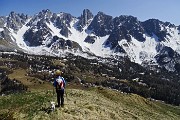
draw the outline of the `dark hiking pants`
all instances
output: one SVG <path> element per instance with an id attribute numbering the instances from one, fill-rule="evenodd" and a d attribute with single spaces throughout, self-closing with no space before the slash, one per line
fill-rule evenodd
<path id="1" fill-rule="evenodd" d="M 61 104 L 62 107 L 64 104 L 64 90 L 56 90 L 57 94 L 57 98 L 58 106 L 59 108 Z"/>

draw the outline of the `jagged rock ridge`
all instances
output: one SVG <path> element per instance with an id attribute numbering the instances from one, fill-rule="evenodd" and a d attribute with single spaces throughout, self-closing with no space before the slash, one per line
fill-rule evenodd
<path id="1" fill-rule="evenodd" d="M 12 12 L 6 17 L 0 17 L 0 38 L 5 40 L 12 41 L 22 48 L 26 48 L 26 50 L 31 50 L 31 47 L 35 47 L 39 48 L 41 46 L 47 50 L 57 52 L 66 49 L 71 51 L 75 49 L 79 51 L 92 53 L 92 54 L 103 57 L 109 57 L 113 54 L 118 55 L 125 54 L 134 62 L 141 64 L 145 62 L 150 63 L 152 61 L 160 65 L 161 65 L 162 60 L 160 56 L 167 56 L 164 59 L 166 58 L 167 62 L 165 62 L 167 69 L 171 71 L 175 71 L 175 66 L 179 65 L 177 58 L 180 52 L 180 26 L 176 26 L 168 22 L 164 22 L 157 19 L 151 19 L 144 21 L 139 21 L 136 17 L 123 15 L 114 18 L 110 15 L 106 15 L 106 14 L 102 12 L 98 12 L 97 15 L 93 15 L 91 11 L 87 9 L 83 10 L 83 12 L 80 17 L 75 17 L 68 13 L 53 13 L 47 9 L 40 12 L 31 17 L 23 14 L 19 14 Z M 177 54 L 173 57 L 168 55 L 165 53 L 169 53 L 170 48 L 172 52 Z"/>

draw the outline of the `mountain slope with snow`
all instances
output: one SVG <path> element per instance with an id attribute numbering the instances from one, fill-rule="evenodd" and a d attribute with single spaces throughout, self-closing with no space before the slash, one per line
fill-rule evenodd
<path id="1" fill-rule="evenodd" d="M 48 9 L 42 11 L 35 15 L 30 17 L 26 15 L 22 14 L 16 14 L 15 12 L 11 12 L 9 16 L 5 17 L 1 17 L 0 28 L 0 38 L 16 43 L 18 46 L 28 52 L 35 54 L 42 54 L 47 53 L 59 56 L 68 52 L 72 53 L 85 54 L 87 53 L 93 55 L 103 57 L 107 57 L 127 55 L 131 61 L 141 64 L 146 63 L 153 63 L 160 64 L 165 59 L 170 61 L 160 65 L 162 66 L 167 66 L 167 64 L 172 64 L 170 66 L 175 66 L 180 64 L 180 62 L 176 58 L 180 53 L 180 31 L 178 27 L 168 22 L 163 22 L 159 20 L 155 19 L 150 19 L 143 22 L 139 21 L 136 17 L 122 15 L 118 17 L 113 18 L 113 17 L 102 12 L 98 12 L 98 14 L 94 16 L 89 9 L 85 9 L 80 17 L 75 17 L 68 13 L 53 13 Z M 168 53 L 169 49 L 164 49 L 169 46 L 176 55 L 172 57 L 168 55 L 169 56 L 164 56 L 163 51 Z M 169 70 L 174 71 L 173 67 L 165 67 Z"/>

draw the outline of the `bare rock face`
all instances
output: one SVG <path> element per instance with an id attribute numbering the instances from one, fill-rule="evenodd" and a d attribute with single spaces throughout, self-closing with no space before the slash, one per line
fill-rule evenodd
<path id="1" fill-rule="evenodd" d="M 41 11 L 33 16 L 29 17 L 29 16 L 23 14 L 19 14 L 12 12 L 6 17 L 0 17 L 0 38 L 6 40 L 10 42 L 14 42 L 18 41 L 17 38 L 23 38 L 24 42 L 30 47 L 35 46 L 42 46 L 58 50 L 67 48 L 73 50 L 71 49 L 88 50 L 82 52 L 86 52 L 93 53 L 92 52 L 87 46 L 94 45 L 95 45 L 97 39 L 100 40 L 104 37 L 106 40 L 97 42 L 101 44 L 100 47 L 108 48 L 112 53 L 119 54 L 127 54 L 134 63 L 137 58 L 140 62 L 144 63 L 147 57 L 150 62 L 152 60 L 161 66 L 167 67 L 165 68 L 171 71 L 175 71 L 179 63 L 178 57 L 180 52 L 180 46 L 179 48 L 180 39 L 179 41 L 180 33 L 180 26 L 176 26 L 168 22 L 164 22 L 157 19 L 150 19 L 142 22 L 137 18 L 133 16 L 121 15 L 117 17 L 113 17 L 102 12 L 99 12 L 94 16 L 91 11 L 87 9 L 84 9 L 81 15 L 77 18 L 68 13 L 54 13 L 47 9 Z M 22 32 L 20 37 L 17 33 L 20 29 Z M 146 49 L 152 48 L 153 53 L 152 53 Z M 21 29 L 26 28 L 25 32 Z M 81 46 L 79 45 L 84 45 L 83 41 L 86 46 Z"/>
<path id="2" fill-rule="evenodd" d="M 92 18 L 93 18 L 93 15 L 90 10 L 86 9 L 85 10 L 84 8 L 83 13 L 79 18 L 79 22 L 77 27 L 79 31 L 83 31 L 83 28 L 90 23 Z"/>
<path id="3" fill-rule="evenodd" d="M 20 29 L 25 23 L 28 18 L 28 16 L 23 14 L 22 12 L 22 14 L 18 14 L 14 12 L 11 12 L 7 18 L 7 27 L 12 29 L 16 31 Z"/>
<path id="4" fill-rule="evenodd" d="M 113 28 L 113 17 L 105 14 L 102 12 L 98 12 L 98 13 L 94 18 L 91 23 L 88 27 L 89 30 L 93 30 L 94 34 L 101 37 L 106 35 L 110 34 Z"/>

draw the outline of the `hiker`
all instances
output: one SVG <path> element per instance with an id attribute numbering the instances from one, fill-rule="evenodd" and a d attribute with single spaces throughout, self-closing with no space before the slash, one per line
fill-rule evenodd
<path id="1" fill-rule="evenodd" d="M 63 73 L 59 70 L 58 69 L 55 73 L 55 77 L 54 84 L 53 84 L 56 89 L 57 96 L 57 100 L 58 104 L 56 107 L 60 107 L 60 104 L 62 108 L 64 105 L 64 95 L 65 89 L 64 91 L 65 87 L 65 83 L 66 85 L 65 80 L 61 75 Z"/>

